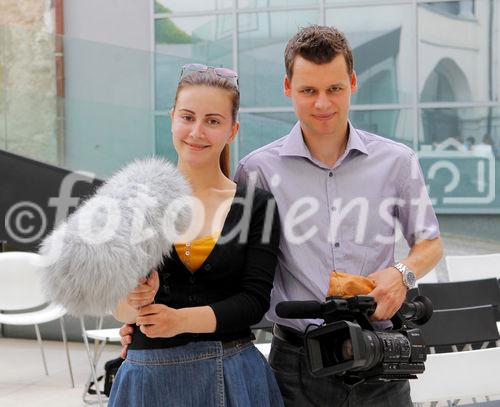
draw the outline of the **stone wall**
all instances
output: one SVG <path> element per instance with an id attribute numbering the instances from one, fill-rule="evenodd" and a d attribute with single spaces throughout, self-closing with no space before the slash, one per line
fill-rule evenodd
<path id="1" fill-rule="evenodd" d="M 55 46 L 53 30 L 53 11 L 50 0 L 0 0 L 0 148 L 11 152 L 54 164 L 58 164 L 57 127 L 57 106 L 55 56 Z"/>

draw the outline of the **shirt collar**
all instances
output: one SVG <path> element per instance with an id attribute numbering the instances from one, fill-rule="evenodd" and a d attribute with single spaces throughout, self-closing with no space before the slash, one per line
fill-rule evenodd
<path id="1" fill-rule="evenodd" d="M 351 150 L 356 150 L 364 154 L 368 155 L 369 153 L 365 143 L 361 137 L 357 129 L 353 126 L 351 122 L 348 122 L 349 128 L 349 137 L 346 148 L 347 155 Z"/>
<path id="2" fill-rule="evenodd" d="M 307 158 L 312 160 L 311 154 L 304 141 L 300 125 L 300 121 L 298 121 L 291 130 L 280 150 L 279 155 L 282 156 L 298 156 Z M 359 134 L 350 121 L 348 122 L 349 128 L 349 136 L 344 156 L 347 156 L 352 150 L 356 150 L 368 155 L 367 147 Z"/>
<path id="3" fill-rule="evenodd" d="M 311 155 L 304 141 L 300 125 L 300 121 L 298 120 L 286 138 L 285 141 L 280 149 L 279 156 L 298 156 L 307 158 L 311 160 Z"/>

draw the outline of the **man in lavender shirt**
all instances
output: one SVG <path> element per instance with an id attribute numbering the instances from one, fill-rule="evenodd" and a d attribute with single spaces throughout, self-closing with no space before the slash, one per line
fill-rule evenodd
<path id="1" fill-rule="evenodd" d="M 410 148 L 385 138 L 354 128 L 348 119 L 351 95 L 358 87 L 351 50 L 343 34 L 331 27 L 310 26 L 301 30 L 289 41 L 285 51 L 286 75 L 284 79 L 284 92 L 292 101 L 298 121 L 289 134 L 251 153 L 240 161 L 235 177 L 238 183 L 256 179 L 257 185 L 273 193 L 277 203 L 282 225 L 279 262 L 276 272 L 268 319 L 275 323 L 270 360 L 287 406 L 411 406 L 408 382 L 393 382 L 382 384 L 360 384 L 351 388 L 333 376 L 322 378 L 313 377 L 307 369 L 300 337 L 309 323 L 318 321 L 280 319 L 273 310 L 278 302 L 290 300 L 325 300 L 331 271 L 335 270 L 368 277 L 376 282 L 376 288 L 370 293 L 378 303 L 373 319 L 381 321 L 389 320 L 400 307 L 414 278 L 422 277 L 436 265 L 443 253 L 438 224 L 427 193 L 417 158 Z M 394 259 L 397 222 L 410 248 L 408 256 L 402 259 Z"/>

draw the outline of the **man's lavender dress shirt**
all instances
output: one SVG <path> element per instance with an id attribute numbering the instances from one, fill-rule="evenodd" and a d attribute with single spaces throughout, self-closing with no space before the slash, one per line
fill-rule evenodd
<path id="1" fill-rule="evenodd" d="M 277 303 L 289 300 L 324 300 L 328 291 L 330 272 L 336 270 L 364 276 L 393 264 L 397 222 L 410 247 L 419 240 L 439 237 L 439 226 L 428 195 L 417 157 L 411 149 L 402 144 L 355 128 L 349 122 L 349 137 L 345 152 L 331 168 L 313 158 L 304 141 L 299 121 L 289 134 L 251 153 L 241 160 L 235 175 L 235 182 L 248 182 L 251 173 L 256 173 L 256 185 L 273 193 L 277 203 L 282 227 L 279 261 L 276 271 L 270 309 L 266 316 L 271 321 L 303 331 L 312 320 L 285 320 L 278 317 L 274 310 Z"/>

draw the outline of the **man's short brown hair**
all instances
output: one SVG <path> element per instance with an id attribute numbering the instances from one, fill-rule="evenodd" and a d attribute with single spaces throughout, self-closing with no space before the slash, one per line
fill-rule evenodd
<path id="1" fill-rule="evenodd" d="M 300 56 L 308 61 L 318 64 L 325 64 L 330 62 L 339 54 L 344 56 L 347 66 L 348 74 L 351 75 L 353 71 L 353 58 L 352 51 L 344 34 L 333 27 L 327 26 L 312 25 L 301 29 L 289 41 L 284 52 L 286 73 L 288 78 L 292 78 L 294 62 L 297 56 Z"/>

